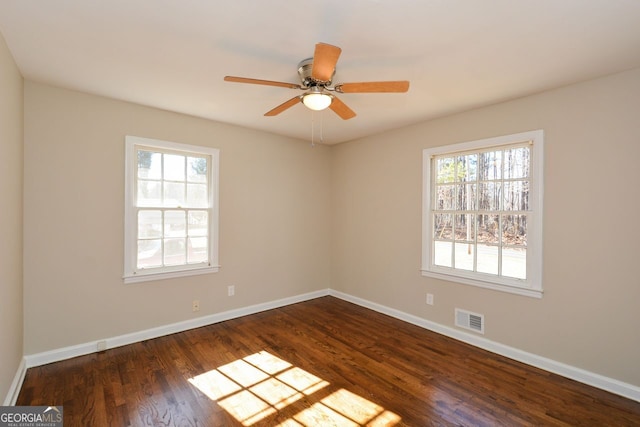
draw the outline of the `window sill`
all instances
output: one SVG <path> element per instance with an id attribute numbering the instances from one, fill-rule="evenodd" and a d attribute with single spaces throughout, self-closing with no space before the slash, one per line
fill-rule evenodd
<path id="1" fill-rule="evenodd" d="M 524 296 L 535 298 L 542 298 L 543 292 L 541 289 L 524 288 L 524 287 L 485 281 L 469 278 L 435 272 L 428 270 L 421 270 L 422 276 L 434 278 L 447 281 L 489 289 Z"/>
<path id="2" fill-rule="evenodd" d="M 127 275 L 123 276 L 124 282 L 126 284 L 160 280 L 206 274 L 219 272 L 220 266 L 212 266 L 209 267 L 185 270 L 165 272 L 147 272 Z"/>

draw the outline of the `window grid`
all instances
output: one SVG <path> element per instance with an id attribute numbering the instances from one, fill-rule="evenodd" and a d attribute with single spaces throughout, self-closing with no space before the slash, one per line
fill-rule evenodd
<path id="1" fill-rule="evenodd" d="M 127 136 L 126 149 L 125 226 L 125 283 L 129 283 L 213 272 L 218 271 L 218 184 L 219 150 L 213 148 L 193 146 L 163 141 Z"/>
<path id="2" fill-rule="evenodd" d="M 205 264 L 212 265 L 208 260 L 208 251 L 205 245 L 204 260 L 191 254 L 189 250 L 193 238 L 203 237 L 208 239 L 208 233 L 196 235 L 192 235 L 189 219 L 193 212 L 206 212 L 208 220 L 209 216 L 205 207 L 190 208 L 188 184 L 202 184 L 201 180 L 190 179 L 189 171 L 190 159 L 205 160 L 205 170 L 209 170 L 211 162 L 210 157 L 206 156 L 196 155 L 149 147 L 137 146 L 136 151 L 136 157 L 139 161 L 136 170 L 136 182 L 134 194 L 136 202 L 136 232 L 138 244 L 137 268 L 141 270 L 148 268 L 169 267 L 181 265 Z M 143 236 L 140 229 L 141 219 L 140 212 L 160 212 L 159 234 L 148 237 Z M 159 162 L 159 174 L 155 179 L 147 177 L 140 176 L 140 158 L 146 156 L 152 157 L 158 154 Z M 144 206 L 139 206 L 140 199 L 138 195 L 142 183 L 159 185 L 159 203 L 144 203 Z M 156 263 L 142 263 L 140 259 L 141 246 L 152 246 L 153 241 L 158 243 L 160 256 Z M 172 178 L 167 170 L 168 166 L 166 160 L 166 156 L 180 157 L 184 159 L 181 166 L 183 179 Z M 167 222 L 167 212 L 182 212 L 184 227 L 182 232 L 171 232 L 171 228 Z M 184 203 L 176 202 L 168 197 L 167 183 L 182 186 L 182 193 L 184 197 Z M 167 247 L 173 242 L 178 244 L 180 251 L 174 251 L 173 256 L 169 254 Z M 207 196 L 206 207 L 211 204 Z M 206 184 L 208 191 L 209 181 L 207 177 Z M 170 261 L 173 257 L 175 261 Z"/>
<path id="3" fill-rule="evenodd" d="M 146 208 L 136 208 L 136 214 L 138 227 L 137 231 L 138 237 L 138 247 L 141 242 L 154 243 L 152 242 L 157 241 L 160 247 L 160 251 L 163 255 L 160 259 L 159 263 L 152 265 L 141 265 L 139 259 L 137 267 L 139 269 L 163 267 L 185 264 L 189 265 L 202 264 L 212 265 L 207 259 L 208 251 L 205 245 L 204 247 L 205 251 L 204 256 L 198 256 L 195 250 L 190 251 L 189 248 L 193 248 L 195 241 L 207 240 L 209 236 L 208 227 L 202 232 L 198 232 L 195 227 L 191 227 L 190 218 L 198 214 L 205 215 L 208 222 L 204 225 L 208 225 L 209 213 L 204 209 L 166 208 L 144 207 Z M 140 222 L 140 212 L 156 212 L 160 212 L 160 219 L 159 223 L 161 228 L 160 236 L 144 237 L 140 232 L 139 226 Z M 166 212 L 179 212 L 184 213 L 185 221 L 185 231 L 181 234 L 170 235 L 167 229 Z M 167 262 L 165 246 L 168 241 L 177 240 L 182 239 L 184 243 L 184 250 L 182 256 L 185 260 L 185 263 Z M 197 246 L 202 247 L 201 243 Z"/>
<path id="4" fill-rule="evenodd" d="M 531 158 L 529 146 L 532 144 L 528 142 L 481 150 L 475 150 L 458 153 L 448 153 L 432 157 L 432 179 L 435 189 L 432 193 L 432 222 L 433 226 L 432 263 L 439 266 L 478 272 L 478 249 L 480 245 L 494 248 L 497 252 L 497 262 L 495 275 L 526 280 L 526 233 L 524 244 L 510 243 L 504 238 L 505 217 L 516 217 L 518 224 L 527 222 L 529 210 L 507 209 L 505 188 L 517 183 L 522 190 L 526 189 L 527 197 L 530 184 Z M 503 247 L 525 251 L 525 273 L 519 277 L 505 273 L 503 266 Z M 495 241 L 481 241 L 479 233 L 481 218 L 497 217 Z M 507 169 L 507 153 L 510 153 L 510 163 L 517 163 L 517 159 L 513 160 L 513 149 L 526 153 L 526 164 L 509 165 L 515 170 L 517 166 L 524 169 L 517 178 L 504 178 L 512 175 L 512 171 Z M 456 262 L 457 248 L 459 244 L 468 245 L 472 255 L 472 269 L 466 268 Z M 450 244 L 450 259 L 448 264 L 438 265 L 436 260 L 437 242 L 445 242 Z M 484 185 L 488 188 L 494 187 L 496 206 L 489 206 L 489 209 L 480 209 L 481 202 L 480 196 Z M 443 238 L 444 227 L 439 230 L 438 216 L 446 218 L 451 230 L 449 238 Z M 443 166 L 452 165 L 453 175 L 441 177 Z M 485 168 L 484 164 L 489 157 L 494 164 L 499 161 L 499 168 Z M 462 230 L 462 224 L 458 227 L 458 218 L 465 218 L 466 230 Z M 439 195 L 450 193 L 450 202 L 440 199 Z M 462 203 L 467 208 L 475 206 L 477 209 L 461 209 Z M 465 170 L 466 165 L 472 171 Z M 446 204 L 447 209 L 440 208 Z M 472 166 L 475 157 L 475 168 Z M 514 195 L 512 190 L 508 195 Z M 460 202 L 465 198 L 465 203 Z"/>

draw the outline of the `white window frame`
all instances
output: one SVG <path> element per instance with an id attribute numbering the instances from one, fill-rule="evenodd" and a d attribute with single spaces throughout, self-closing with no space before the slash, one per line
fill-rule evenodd
<path id="1" fill-rule="evenodd" d="M 423 149 L 423 200 L 422 275 L 439 279 L 532 297 L 541 298 L 543 293 L 542 274 L 543 176 L 543 157 L 544 135 L 543 129 L 438 147 Z M 531 145 L 531 160 L 528 221 L 527 226 L 527 279 L 520 279 L 497 276 L 459 269 L 435 265 L 433 250 L 434 241 L 433 236 L 432 211 L 434 179 L 433 163 L 432 159 L 436 156 L 466 152 L 480 151 L 484 149 L 511 145 L 527 142 Z"/>
<path id="2" fill-rule="evenodd" d="M 219 149 L 178 143 L 134 136 L 125 136 L 125 198 L 124 273 L 123 278 L 125 283 L 133 283 L 203 274 L 218 272 L 220 267 L 218 257 L 219 215 Z M 137 252 L 138 228 L 136 197 L 135 192 L 137 183 L 137 159 L 136 150 L 140 147 L 189 154 L 203 155 L 210 157 L 210 167 L 208 172 L 210 205 L 206 209 L 209 213 L 209 260 L 205 264 L 169 266 L 155 268 L 137 269 Z"/>

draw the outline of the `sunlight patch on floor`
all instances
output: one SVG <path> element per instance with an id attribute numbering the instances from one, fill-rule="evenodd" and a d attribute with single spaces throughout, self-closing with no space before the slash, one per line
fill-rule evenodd
<path id="1" fill-rule="evenodd" d="M 265 351 L 261 351 L 189 379 L 188 381 L 235 418 L 245 426 L 249 426 L 275 414 L 280 410 L 306 396 L 311 396 L 329 385 L 326 381 Z M 393 426 L 402 419 L 396 414 L 360 396 L 345 389 L 340 389 L 323 398 L 279 425 L 283 427 L 350 426 Z"/>
<path id="2" fill-rule="evenodd" d="M 384 408 L 371 402 L 366 399 L 359 396 L 344 389 L 340 389 L 320 401 L 326 406 L 345 414 L 349 414 L 349 417 L 360 424 L 364 424 L 384 411 Z"/>
<path id="3" fill-rule="evenodd" d="M 360 425 L 328 407 L 318 402 L 314 404 L 309 408 L 292 417 L 303 426 L 324 426 L 347 427 L 357 427 Z"/>
<path id="4" fill-rule="evenodd" d="M 396 414 L 386 410 L 382 407 L 356 394 L 344 389 L 340 389 L 324 398 L 307 409 L 297 414 L 292 418 L 300 424 L 281 424 L 281 426 L 295 425 L 302 426 L 369 426 L 373 427 L 382 426 L 392 426 L 398 423 L 402 419 Z"/>

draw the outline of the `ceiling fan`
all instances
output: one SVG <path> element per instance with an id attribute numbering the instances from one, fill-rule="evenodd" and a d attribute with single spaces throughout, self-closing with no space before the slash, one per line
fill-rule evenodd
<path id="1" fill-rule="evenodd" d="M 396 93 L 407 92 L 409 88 L 409 81 L 390 81 L 343 83 L 331 86 L 336 64 L 341 53 L 341 48 L 325 43 L 316 43 L 314 57 L 301 61 L 298 65 L 298 73 L 302 84 L 289 83 L 232 76 L 225 76 L 224 80 L 230 82 L 245 83 L 281 87 L 302 90 L 306 92 L 288 100 L 264 114 L 266 116 L 275 116 L 290 108 L 300 102 L 309 108 L 317 111 L 329 108 L 344 120 L 352 119 L 357 114 L 337 97 L 329 92 L 350 93 Z"/>

